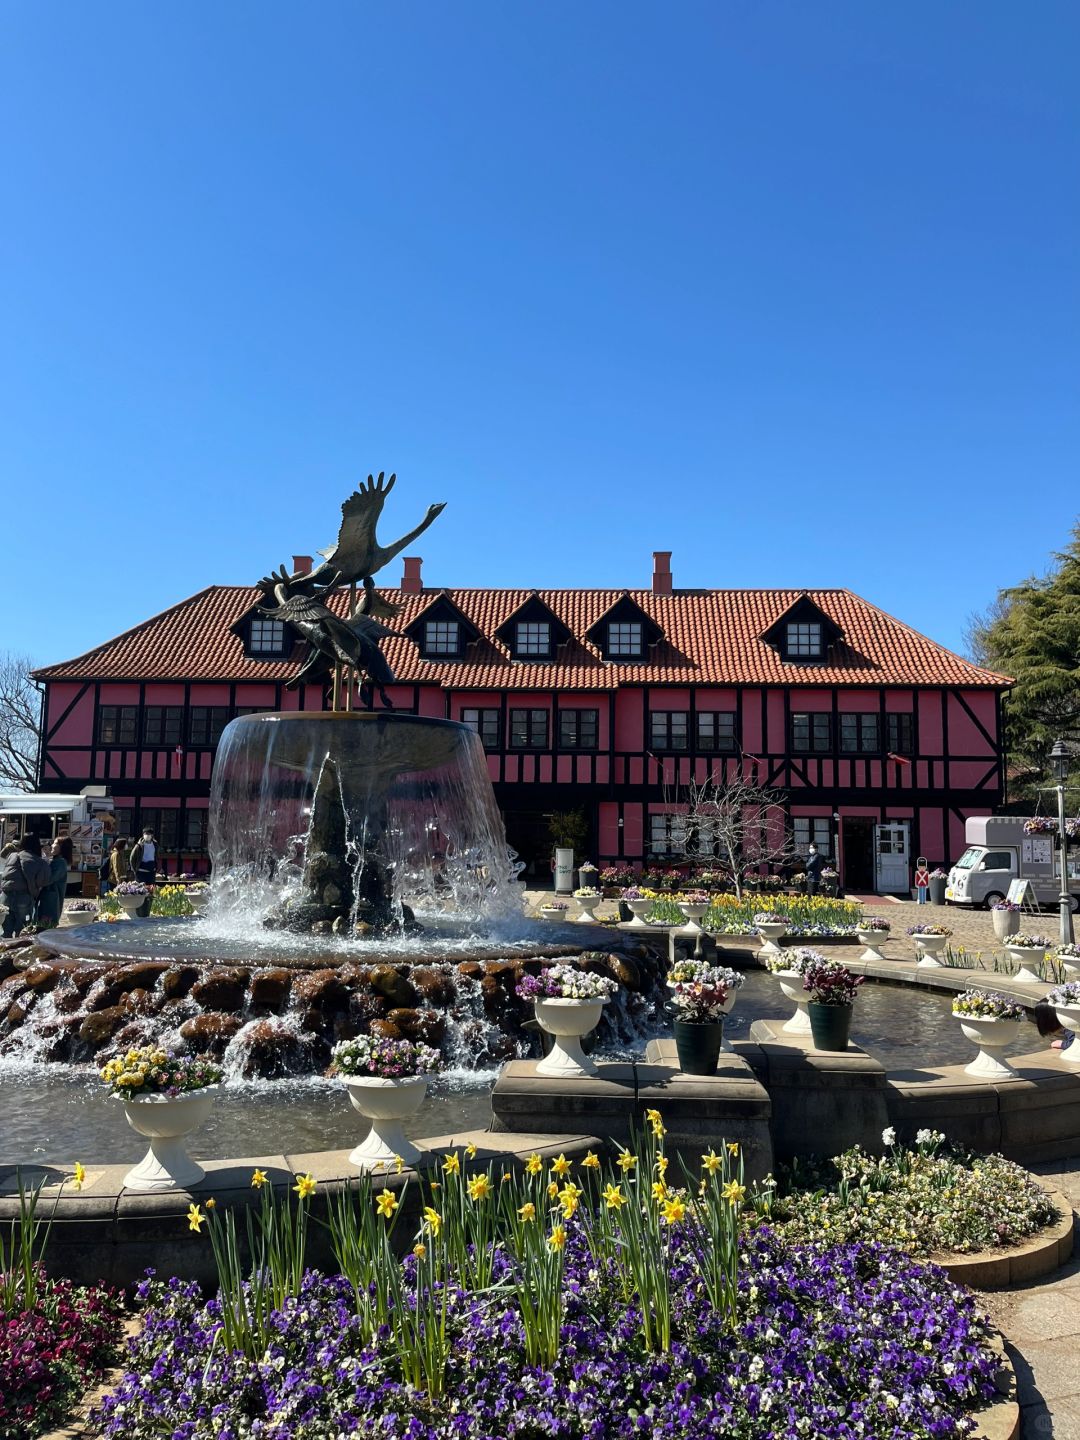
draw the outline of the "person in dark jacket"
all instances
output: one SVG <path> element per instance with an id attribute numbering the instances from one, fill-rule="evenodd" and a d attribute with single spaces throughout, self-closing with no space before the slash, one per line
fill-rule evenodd
<path id="1" fill-rule="evenodd" d="M 34 835 L 25 835 L 22 840 L 19 850 L 5 859 L 0 874 L 0 887 L 7 910 L 3 925 L 3 937 L 8 938 L 18 935 L 33 918 L 41 891 L 52 881 L 50 864 L 42 858 L 40 839 Z"/>
<path id="2" fill-rule="evenodd" d="M 54 926 L 59 924 L 67 889 L 68 874 L 73 858 L 73 848 L 70 838 L 64 837 L 54 841 L 51 849 L 50 868 L 50 881 L 39 894 L 36 917 L 39 923 Z"/>
<path id="3" fill-rule="evenodd" d="M 815 845 L 810 844 L 805 866 L 806 880 L 806 889 L 808 896 L 816 895 L 820 887 L 822 872 L 825 867 L 825 860 L 817 850 Z"/>

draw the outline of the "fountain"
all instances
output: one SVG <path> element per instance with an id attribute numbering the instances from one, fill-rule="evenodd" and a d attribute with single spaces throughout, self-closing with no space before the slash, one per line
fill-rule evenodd
<path id="1" fill-rule="evenodd" d="M 662 967 L 647 945 L 628 937 L 524 919 L 516 858 L 507 846 L 480 738 L 461 723 L 393 711 L 386 688 L 394 678 L 380 649 L 396 612 L 375 590 L 372 574 L 437 517 L 443 506 L 432 506 L 421 526 L 391 547 L 378 546 L 374 526 L 395 480 L 378 476 L 345 501 L 338 541 L 312 573 L 278 571 L 260 582 L 262 615 L 281 619 L 307 641 L 307 653 L 288 687 L 321 679 L 328 687 L 331 709 L 246 715 L 226 727 L 215 759 L 210 806 L 213 879 L 208 907 L 194 918 L 120 921 L 46 932 L 31 943 L 29 956 L 0 952 L 0 1057 L 97 1064 L 120 1049 L 154 1040 L 213 1054 L 234 1076 L 267 1078 L 321 1073 L 334 1042 L 364 1033 L 419 1039 L 442 1048 L 451 1064 L 488 1066 L 536 1047 L 528 1005 L 514 994 L 520 975 L 548 958 L 574 956 L 619 980 L 621 992 L 607 1008 L 600 1040 L 630 1042 L 650 1010 Z M 349 586 L 350 608 L 344 620 L 325 603 L 330 591 Z"/>

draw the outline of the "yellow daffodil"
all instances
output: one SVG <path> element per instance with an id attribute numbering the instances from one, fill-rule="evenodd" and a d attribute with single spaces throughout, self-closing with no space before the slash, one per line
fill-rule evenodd
<path id="1" fill-rule="evenodd" d="M 268 1183 L 268 1178 L 265 1172 L 260 1169 L 256 1168 L 252 1174 L 251 1185 L 253 1188 L 260 1189 Z"/>
<path id="2" fill-rule="evenodd" d="M 726 1148 L 731 1156 L 734 1157 L 738 1156 L 739 1152 L 739 1142 L 727 1142 Z"/>
<path id="3" fill-rule="evenodd" d="M 654 1109 L 650 1109 L 646 1111 L 646 1119 L 651 1127 L 654 1138 L 663 1138 L 666 1132 L 659 1110 Z"/>
<path id="4" fill-rule="evenodd" d="M 192 1203 L 189 1207 L 187 1216 L 190 1230 L 196 1233 L 201 1233 L 201 1227 L 205 1222 L 206 1218 L 199 1205 Z"/>
<path id="5" fill-rule="evenodd" d="M 616 1162 L 620 1169 L 627 1173 L 634 1169 L 638 1163 L 637 1156 L 626 1150 L 622 1150 L 619 1155 Z"/>
<path id="6" fill-rule="evenodd" d="M 651 1190 L 653 1198 L 658 1202 L 664 1201 L 669 1193 L 666 1185 L 663 1181 L 659 1180 L 652 1184 Z"/>
<path id="7" fill-rule="evenodd" d="M 623 1193 L 620 1185 L 608 1183 L 603 1192 L 603 1197 L 608 1209 L 619 1209 L 627 1204 L 627 1198 Z"/>
<path id="8" fill-rule="evenodd" d="M 547 1187 L 548 1196 L 553 1199 L 557 1197 L 559 1187 L 556 1181 L 550 1181 Z"/>
<path id="9" fill-rule="evenodd" d="M 528 1156 L 525 1162 L 525 1168 L 527 1173 L 531 1175 L 540 1174 L 543 1168 L 543 1163 L 539 1154 L 534 1152 Z"/>
<path id="10" fill-rule="evenodd" d="M 205 1201 L 205 1207 L 208 1212 L 216 1208 L 216 1198 L 211 1197 Z"/>
<path id="11" fill-rule="evenodd" d="M 560 1153 L 558 1157 L 552 1161 L 551 1166 L 552 1172 L 559 1177 L 562 1178 L 569 1174 L 572 1168 L 572 1162 L 566 1159 L 565 1155 Z"/>
<path id="12" fill-rule="evenodd" d="M 702 1168 L 710 1174 L 713 1174 L 722 1169 L 723 1163 L 722 1157 L 717 1155 L 712 1147 L 711 1150 L 702 1156 Z"/>
<path id="13" fill-rule="evenodd" d="M 564 1218 L 571 1218 L 578 1208 L 582 1192 L 578 1186 L 568 1182 L 558 1194 L 557 1198 L 562 1209 Z"/>
<path id="14" fill-rule="evenodd" d="M 477 1147 L 474 1142 L 469 1142 L 465 1148 L 465 1154 L 470 1159 L 474 1159 L 478 1152 Z"/>
<path id="15" fill-rule="evenodd" d="M 566 1244 L 567 1232 L 560 1223 L 553 1228 L 548 1238 L 548 1244 L 552 1250 L 562 1250 Z"/>
<path id="16" fill-rule="evenodd" d="M 467 1186 L 469 1197 L 475 1202 L 487 1199 L 491 1192 L 491 1183 L 489 1175 L 485 1172 L 474 1176 L 469 1180 Z"/>
<path id="17" fill-rule="evenodd" d="M 595 1152 L 589 1151 L 581 1162 L 583 1168 L 590 1169 L 599 1169 L 601 1163 L 598 1156 Z"/>
<path id="18" fill-rule="evenodd" d="M 661 1154 L 657 1156 L 655 1164 L 657 1171 L 661 1179 L 665 1179 L 669 1164 L 668 1158 L 665 1155 Z"/>
<path id="19" fill-rule="evenodd" d="M 449 1174 L 460 1174 L 460 1156 L 455 1152 L 451 1152 L 445 1156 L 443 1164 L 443 1172 Z"/>
<path id="20" fill-rule="evenodd" d="M 399 1207 L 399 1203 L 393 1192 L 388 1189 L 384 1188 L 376 1198 L 376 1204 L 380 1215 L 385 1219 L 390 1219 Z"/>
<path id="21" fill-rule="evenodd" d="M 313 1176 L 309 1173 L 296 1176 L 296 1184 L 293 1188 L 300 1198 L 303 1199 L 310 1197 L 316 1191 L 316 1183 Z"/>
<path id="22" fill-rule="evenodd" d="M 724 1199 L 733 1204 L 739 1204 L 745 1196 L 747 1189 L 736 1180 L 731 1180 L 722 1187 L 721 1193 Z"/>
<path id="23" fill-rule="evenodd" d="M 530 1222 L 536 1220 L 536 1206 L 531 1202 L 527 1202 L 519 1208 L 517 1212 L 519 1219 L 525 1222 Z"/>
<path id="24" fill-rule="evenodd" d="M 437 1237 L 441 1231 L 442 1218 L 439 1212 L 431 1206 L 426 1206 L 423 1211 L 423 1220 L 433 1235 Z"/>
<path id="25" fill-rule="evenodd" d="M 677 1196 L 672 1196 L 665 1201 L 663 1207 L 663 1220 L 670 1225 L 675 1224 L 684 1218 L 686 1212 L 685 1203 Z"/>
<path id="26" fill-rule="evenodd" d="M 85 1181 L 86 1175 L 85 1167 L 79 1162 L 75 1162 L 74 1167 L 74 1188 L 80 1191 Z"/>
<path id="27" fill-rule="evenodd" d="M 501 1176 L 501 1183 L 505 1183 L 511 1180 L 512 1178 L 511 1172 L 503 1172 Z"/>
<path id="28" fill-rule="evenodd" d="M 399 1155 L 394 1155 L 395 1171 L 397 1174 L 401 1174 L 404 1168 L 404 1159 Z"/>
<path id="29" fill-rule="evenodd" d="M 413 1253 L 416 1258 L 422 1259 L 427 1255 L 426 1246 L 422 1243 L 419 1242 L 413 1246 Z"/>

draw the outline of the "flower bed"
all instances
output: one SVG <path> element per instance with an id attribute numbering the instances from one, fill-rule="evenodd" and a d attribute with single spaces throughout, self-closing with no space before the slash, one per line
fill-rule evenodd
<path id="1" fill-rule="evenodd" d="M 973 1297 L 940 1272 L 883 1245 L 796 1244 L 765 1228 L 739 1242 L 739 1217 L 746 1192 L 727 1146 L 706 1155 L 685 1191 L 673 1188 L 656 1111 L 651 1134 L 606 1172 L 593 1154 L 575 1171 L 562 1155 L 546 1166 L 538 1154 L 509 1172 L 466 1171 L 459 1151 L 446 1155 L 437 1185 L 424 1186 L 421 1226 L 403 1263 L 390 1247 L 401 1194 L 366 1182 L 330 1215 L 331 1236 L 344 1273 L 334 1279 L 301 1268 L 293 1249 L 265 1259 L 255 1278 L 236 1268 L 235 1223 L 214 1211 L 208 1222 L 223 1285 L 208 1303 L 193 1283 L 147 1281 L 139 1290 L 145 1329 L 130 1343 L 126 1375 L 100 1411 L 104 1434 L 126 1440 L 259 1436 L 266 1440 L 298 1440 L 357 1433 L 383 1440 L 632 1440 L 651 1435 L 676 1440 L 765 1440 L 778 1435 L 926 1440 L 969 1434 L 969 1413 L 993 1396 L 997 1359 Z M 295 1208 L 262 1196 L 259 1234 L 303 1234 L 306 1191 Z"/>
<path id="2" fill-rule="evenodd" d="M 712 895 L 708 911 L 700 922 L 706 930 L 723 935 L 753 936 L 763 916 L 775 914 L 777 922 L 784 922 L 786 933 L 792 937 L 819 938 L 854 936 L 861 922 L 862 908 L 858 903 L 822 897 L 780 896 L 773 905 L 767 896 L 757 894 L 740 900 L 731 895 Z M 682 924 L 684 920 L 675 898 L 643 890 L 639 898 L 651 898 L 656 902 L 648 917 L 650 923 Z"/>
<path id="3" fill-rule="evenodd" d="M 936 1253 L 963 1254 L 1018 1245 L 1059 1218 L 1050 1196 L 1024 1169 L 998 1155 L 979 1155 L 946 1145 L 940 1131 L 921 1131 L 914 1148 L 897 1146 L 893 1130 L 885 1130 L 886 1154 L 875 1158 L 856 1147 L 831 1160 L 799 1160 L 779 1170 L 776 1190 L 761 1190 L 756 1218 L 777 1228 L 784 1237 L 802 1242 L 826 1234 L 838 1243 L 877 1241 L 898 1245 L 912 1255 L 924 1257 Z"/>

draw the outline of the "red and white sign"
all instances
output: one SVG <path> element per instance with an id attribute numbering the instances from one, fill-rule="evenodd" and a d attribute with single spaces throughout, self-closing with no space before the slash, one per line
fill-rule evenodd
<path id="1" fill-rule="evenodd" d="M 915 870 L 914 881 L 915 888 L 929 888 L 929 870 L 924 868 Z"/>

